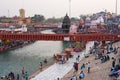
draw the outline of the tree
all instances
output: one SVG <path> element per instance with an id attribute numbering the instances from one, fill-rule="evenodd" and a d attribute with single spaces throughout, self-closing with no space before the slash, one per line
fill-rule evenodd
<path id="1" fill-rule="evenodd" d="M 78 21 L 79 19 L 75 17 L 72 17 L 71 20 L 71 22 Z"/>
<path id="2" fill-rule="evenodd" d="M 51 17 L 53 18 L 49 18 L 44 22 L 51 23 L 58 23 L 63 21 L 63 18 L 59 18 Z"/>
<path id="3" fill-rule="evenodd" d="M 31 19 L 32 19 L 32 21 L 39 23 L 44 21 L 45 19 L 46 18 L 42 15 L 35 14 Z"/>
<path id="4" fill-rule="evenodd" d="M 86 15 L 80 15 L 80 18 L 85 21 L 86 17 Z"/>

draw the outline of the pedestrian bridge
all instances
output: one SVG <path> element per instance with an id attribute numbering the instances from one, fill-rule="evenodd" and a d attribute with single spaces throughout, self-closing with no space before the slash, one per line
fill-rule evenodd
<path id="1" fill-rule="evenodd" d="M 49 41 L 47 40 L 52 41 L 79 41 L 83 42 L 92 41 L 119 41 L 120 39 L 120 35 L 118 34 L 97 34 L 99 33 L 95 34 L 47 34 L 33 33 L 16 33 L 18 34 L 14 33 L 0 33 L 0 39 L 2 40 L 7 39 L 12 40 L 10 39 L 19 40 L 45 40 Z"/>

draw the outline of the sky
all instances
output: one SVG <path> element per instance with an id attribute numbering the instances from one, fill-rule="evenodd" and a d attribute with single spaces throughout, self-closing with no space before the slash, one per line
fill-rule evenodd
<path id="1" fill-rule="evenodd" d="M 65 13 L 69 14 L 67 15 L 72 14 L 69 16 L 74 17 L 78 17 L 82 14 L 92 14 L 98 12 L 107 10 L 107 12 L 110 12 L 115 13 L 115 10 L 116 0 L 72 0 L 71 1 L 70 3 L 69 0 L 0 0 L 0 16 L 7 16 L 12 17 L 16 15 L 19 16 L 19 9 L 24 8 L 25 10 L 25 15 L 26 17 L 33 16 L 35 15 L 33 14 L 40 14 L 45 16 L 45 18 L 57 17 L 56 18 L 64 17 L 67 14 Z M 120 0 L 117 0 L 118 1 L 117 6 L 118 4 L 117 13 L 120 14 Z M 71 7 L 70 5 L 71 3 Z M 69 10 L 70 8 L 70 12 Z"/>

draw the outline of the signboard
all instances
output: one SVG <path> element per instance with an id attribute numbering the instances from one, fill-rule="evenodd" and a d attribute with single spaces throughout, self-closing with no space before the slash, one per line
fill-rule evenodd
<path id="1" fill-rule="evenodd" d="M 68 37 L 64 37 L 64 41 L 70 41 L 70 38 Z"/>

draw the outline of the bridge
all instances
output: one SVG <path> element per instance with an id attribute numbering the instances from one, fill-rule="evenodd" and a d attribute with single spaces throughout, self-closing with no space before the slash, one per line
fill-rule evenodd
<path id="1" fill-rule="evenodd" d="M 14 34 L 10 33 L 0 33 L 0 39 L 2 40 L 6 39 L 13 40 L 11 39 L 18 40 L 40 40 L 55 41 L 79 41 L 83 42 L 92 41 L 120 41 L 120 35 L 118 34 L 97 34 L 99 33 L 95 34 L 47 34 L 33 33 L 16 33 L 18 34 L 12 33 Z"/>

